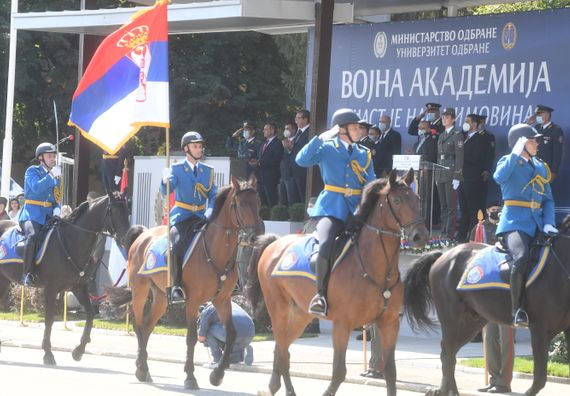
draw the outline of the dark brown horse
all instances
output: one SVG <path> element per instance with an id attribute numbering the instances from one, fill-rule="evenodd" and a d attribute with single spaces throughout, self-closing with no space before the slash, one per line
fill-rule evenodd
<path id="1" fill-rule="evenodd" d="M 417 260 L 405 280 L 405 297 L 406 315 L 414 328 L 432 328 L 435 324 L 429 316 L 429 308 L 434 304 L 441 327 L 442 337 L 442 348 L 441 357 L 443 378 L 439 389 L 430 390 L 427 394 L 434 395 L 459 395 L 454 373 L 456 364 L 456 355 L 460 348 L 467 343 L 489 322 L 510 325 L 512 320 L 510 294 L 508 290 L 485 290 L 457 291 L 456 288 L 468 264 L 477 252 L 488 245 L 470 243 L 457 246 L 443 254 L 439 252 L 433 252 Z M 526 289 L 526 309 L 529 316 L 534 360 L 534 378 L 531 388 L 526 391 L 524 395 L 535 396 L 545 386 L 549 343 L 556 334 L 564 330 L 570 348 L 570 255 L 570 221 L 568 217 L 561 228 L 561 234 L 554 242 L 550 256 L 543 271 L 537 280 Z"/>
<path id="2" fill-rule="evenodd" d="M 428 237 L 428 232 L 420 215 L 419 197 L 408 186 L 413 180 L 413 171 L 409 171 L 403 181 L 396 181 L 396 172 L 391 172 L 389 179 L 381 179 L 371 183 L 365 189 L 355 221 L 358 231 L 354 235 L 354 244 L 347 252 L 330 276 L 328 317 L 333 323 L 333 336 L 334 356 L 332 381 L 324 395 L 334 395 L 346 376 L 345 356 L 350 333 L 354 328 L 375 322 L 382 333 L 382 351 L 385 364 L 385 374 L 389 395 L 396 395 L 395 346 L 399 330 L 399 313 L 403 298 L 403 289 L 398 268 L 401 232 L 405 232 L 414 246 L 424 246 Z M 304 236 L 290 235 L 279 239 L 268 237 L 260 237 L 258 249 L 259 260 L 250 266 L 250 284 L 248 288 L 248 297 L 253 306 L 257 307 L 261 299 L 261 290 L 271 319 L 276 344 L 275 348 L 273 370 L 268 391 L 258 393 L 262 395 L 274 395 L 281 386 L 281 376 L 285 383 L 287 395 L 295 395 L 289 372 L 290 358 L 288 348 L 301 334 L 313 317 L 307 313 L 309 302 L 315 293 L 315 283 L 307 278 L 289 277 L 272 277 L 272 272 L 288 248 Z"/>
<path id="3" fill-rule="evenodd" d="M 183 268 L 182 281 L 187 298 L 186 305 L 187 333 L 186 341 L 187 347 L 185 370 L 187 376 L 184 384 L 186 389 L 199 389 L 194 373 L 194 351 L 197 338 L 197 319 L 199 306 L 207 301 L 212 301 L 227 333 L 226 344 L 221 362 L 215 367 L 210 376 L 210 382 L 216 386 L 221 385 L 225 370 L 229 365 L 229 359 L 235 338 L 235 332 L 231 315 L 231 295 L 237 281 L 235 258 L 239 233 L 255 230 L 261 221 L 258 215 L 260 204 L 256 189 L 256 180 L 254 176 L 243 186 L 232 176 L 231 186 L 220 189 L 216 198 L 211 218 Z M 131 289 L 110 289 L 112 304 L 122 304 L 133 301 L 134 327 L 138 343 L 138 355 L 136 361 L 136 377 L 143 382 L 152 382 L 147 361 L 147 344 L 150 336 L 159 319 L 163 316 L 167 308 L 166 290 L 168 283 L 167 275 L 165 271 L 146 276 L 139 275 L 138 270 L 144 265 L 146 249 L 156 240 L 166 234 L 166 226 L 161 226 L 146 230 L 133 228 L 128 253 L 128 271 Z M 149 316 L 145 318 L 143 310 L 150 290 L 153 298 Z"/>

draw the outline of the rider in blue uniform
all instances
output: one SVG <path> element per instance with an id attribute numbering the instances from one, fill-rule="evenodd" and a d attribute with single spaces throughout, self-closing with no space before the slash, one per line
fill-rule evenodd
<path id="1" fill-rule="evenodd" d="M 24 181 L 24 205 L 19 213 L 18 221 L 25 237 L 23 259 L 23 283 L 28 284 L 34 284 L 33 273 L 34 267 L 33 263 L 36 249 L 37 238 L 43 225 L 55 215 L 59 215 L 60 209 L 62 180 L 61 175 L 61 168 L 56 164 L 57 158 L 57 151 L 54 145 L 50 143 L 42 143 L 36 147 L 35 157 L 40 163 L 39 165 L 31 166 L 26 170 Z"/>
<path id="2" fill-rule="evenodd" d="M 354 212 L 360 200 L 363 187 L 369 182 L 375 179 L 369 150 L 358 145 L 360 138 L 359 124 L 360 119 L 354 112 L 348 109 L 340 109 L 335 112 L 332 119 L 333 128 L 315 137 L 299 151 L 296 157 L 297 164 L 304 167 L 318 165 L 325 185 L 310 213 L 311 217 L 318 219 L 317 232 L 320 246 L 316 261 L 317 293 L 310 302 L 309 313 L 323 316 L 327 315 L 328 307 L 326 297 L 329 271 L 332 265 L 335 238 L 343 228 L 347 220 Z"/>
<path id="3" fill-rule="evenodd" d="M 184 291 L 181 286 L 183 257 L 194 233 L 197 223 L 206 219 L 210 214 L 213 207 L 217 189 L 214 180 L 214 170 L 212 166 L 199 162 L 203 155 L 203 149 L 204 139 L 199 132 L 189 131 L 181 138 L 181 147 L 186 154 L 186 160 L 181 163 L 175 164 L 168 168 L 164 169 L 161 190 L 162 194 L 166 194 L 166 182 L 169 178 L 171 191 L 175 191 L 175 203 L 170 212 L 170 239 L 172 247 L 171 263 L 172 267 L 173 286 L 170 292 L 170 300 L 174 303 L 183 302 L 186 298 Z"/>
<path id="4" fill-rule="evenodd" d="M 517 124 L 512 127 L 508 134 L 508 143 L 512 150 L 511 154 L 503 156 L 498 162 L 494 176 L 495 181 L 500 185 L 504 206 L 497 229 L 497 236 L 501 237 L 506 245 L 512 257 L 512 264 L 510 277 L 513 324 L 516 327 L 528 326 L 528 315 L 521 306 L 521 297 L 529 264 L 530 246 L 537 233 L 542 231 L 547 234 L 557 234 L 558 230 L 554 227 L 555 221 L 555 208 L 550 185 L 551 173 L 546 163 L 536 157 L 538 146 L 537 138 L 541 137 L 534 128 L 526 124 Z"/>

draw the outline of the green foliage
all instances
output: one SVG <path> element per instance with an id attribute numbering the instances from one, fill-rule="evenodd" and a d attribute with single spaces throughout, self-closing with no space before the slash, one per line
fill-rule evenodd
<path id="1" fill-rule="evenodd" d="M 276 221 L 286 221 L 289 219 L 289 215 L 288 208 L 284 205 L 276 205 L 272 207 L 271 212 L 271 220 Z"/>
<path id="2" fill-rule="evenodd" d="M 549 350 L 549 357 L 550 361 L 560 363 L 570 363 L 570 356 L 567 349 L 567 342 L 564 333 L 560 333 L 553 339 L 550 345 Z"/>
<path id="3" fill-rule="evenodd" d="M 289 217 L 291 221 L 301 222 L 304 220 L 305 216 L 305 205 L 302 203 L 295 203 L 289 207 Z"/>
<path id="4" fill-rule="evenodd" d="M 270 216 L 270 209 L 266 206 L 261 206 L 259 210 L 259 215 L 262 220 L 269 220 Z"/>
<path id="5" fill-rule="evenodd" d="M 513 371 L 531 374 L 533 373 L 533 357 L 515 357 L 514 366 Z M 563 377 L 569 377 L 570 375 L 568 365 L 554 362 L 548 362 L 547 369 L 547 374 L 552 376 Z M 471 358 L 469 359 L 461 359 L 458 363 L 464 366 L 482 368 L 484 367 L 484 358 Z"/>
<path id="6" fill-rule="evenodd" d="M 552 9 L 553 8 L 564 8 L 570 6 L 570 0 L 541 0 L 537 1 L 526 1 L 514 3 L 480 6 L 471 8 L 472 15 L 479 15 L 503 13 L 518 12 Z"/>

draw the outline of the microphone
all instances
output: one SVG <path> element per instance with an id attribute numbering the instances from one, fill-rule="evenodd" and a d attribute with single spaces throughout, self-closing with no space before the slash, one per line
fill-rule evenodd
<path id="1" fill-rule="evenodd" d="M 73 134 L 71 134 L 59 140 L 58 144 L 61 144 L 68 141 L 74 141 L 75 137 Z"/>

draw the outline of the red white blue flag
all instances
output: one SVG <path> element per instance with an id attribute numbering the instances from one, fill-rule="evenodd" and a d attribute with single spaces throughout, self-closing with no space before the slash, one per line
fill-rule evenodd
<path id="1" fill-rule="evenodd" d="M 145 9 L 135 14 L 128 23 L 107 37 L 98 48 L 84 74 L 73 96 L 69 124 L 78 127 L 85 138 L 93 142 L 109 153 L 114 154 L 143 126 L 169 127 L 168 44 L 167 0 L 160 0 L 151 8 Z"/>

